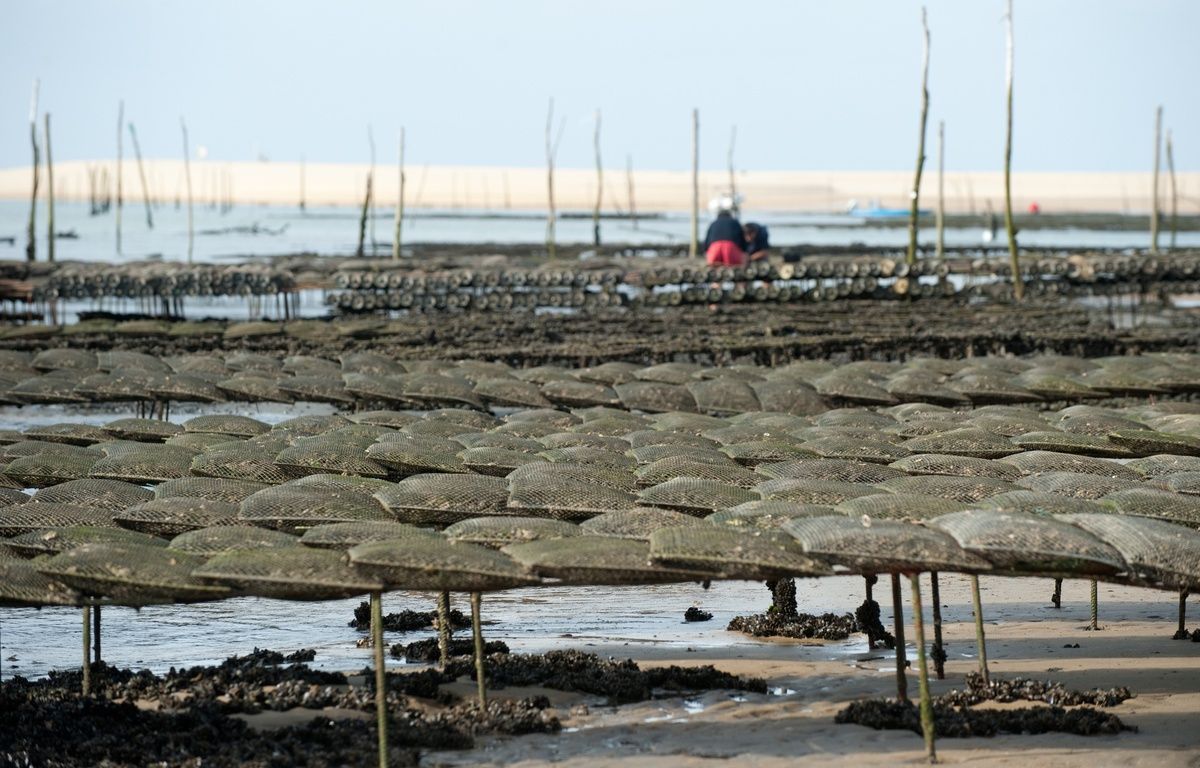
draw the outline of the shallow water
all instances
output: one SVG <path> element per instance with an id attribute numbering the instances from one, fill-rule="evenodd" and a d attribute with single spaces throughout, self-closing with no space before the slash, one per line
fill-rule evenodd
<path id="1" fill-rule="evenodd" d="M 225 213 L 206 207 L 196 208 L 194 258 L 198 261 L 229 262 L 248 258 L 306 252 L 335 255 L 353 254 L 358 236 L 358 210 L 350 208 L 310 208 L 305 214 L 292 207 L 246 205 Z M 167 204 L 156 208 L 154 230 L 147 229 L 140 206 L 125 206 L 122 255 L 116 253 L 114 215 L 89 216 L 87 203 L 56 204 L 56 230 L 77 232 L 78 239 L 57 239 L 56 250 L 58 260 L 117 261 L 157 257 L 167 260 L 185 260 L 187 246 L 186 211 Z M 421 209 L 404 220 L 405 243 L 542 243 L 545 236 L 545 220 L 536 213 Z M 906 228 L 865 226 L 863 220 L 848 215 L 758 211 L 746 211 L 743 219 L 759 221 L 770 228 L 772 243 L 777 246 L 804 244 L 827 245 L 906 246 Z M 1150 243 L 1145 231 L 1112 231 L 1065 229 L 1030 229 L 1019 236 L 1023 247 L 1142 248 Z M 688 213 L 668 213 L 662 217 L 643 221 L 636 229 L 626 220 L 607 220 L 600 224 L 604 241 L 660 245 L 688 243 L 691 227 Z M 14 243 L 0 242 L 0 259 L 23 259 L 28 202 L 0 199 L 0 238 L 14 237 Z M 585 217 L 560 219 L 555 226 L 559 243 L 584 244 L 592 242 L 591 220 Z M 392 211 L 380 209 L 375 222 L 376 253 L 390 254 Z M 948 247 L 982 245 L 982 228 L 947 229 L 945 236 Z M 38 254 L 45 258 L 45 205 L 38 210 Z M 1200 232 L 1183 232 L 1178 235 L 1179 247 L 1200 247 Z M 935 236 L 932 227 L 920 230 L 920 240 L 931 244 Z"/>

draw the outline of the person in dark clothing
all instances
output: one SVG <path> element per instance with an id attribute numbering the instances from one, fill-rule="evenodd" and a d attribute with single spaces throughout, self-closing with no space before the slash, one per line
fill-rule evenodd
<path id="1" fill-rule="evenodd" d="M 743 226 L 744 238 L 747 244 L 745 251 L 751 261 L 758 261 L 768 257 L 769 245 L 767 226 L 752 222 L 748 222 Z"/>
<path id="2" fill-rule="evenodd" d="M 730 266 L 740 266 L 746 262 L 746 243 L 741 223 L 728 210 L 722 209 L 708 228 L 704 244 L 707 264 L 711 265 Z"/>

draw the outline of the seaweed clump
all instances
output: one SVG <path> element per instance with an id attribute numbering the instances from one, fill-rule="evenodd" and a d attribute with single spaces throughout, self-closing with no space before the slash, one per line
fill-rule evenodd
<path id="1" fill-rule="evenodd" d="M 1126 731 L 1136 731 L 1135 727 L 1127 726 L 1116 715 L 1088 707 L 1066 709 L 1060 706 L 1041 706 L 1022 708 L 977 710 L 936 701 L 934 705 L 935 734 L 940 737 L 989 737 L 1001 734 L 1037 734 L 1057 732 L 1079 735 L 1111 735 Z M 922 733 L 918 709 L 914 703 L 907 701 L 869 699 L 853 702 L 835 715 L 835 723 L 863 725 L 878 730 L 908 730 L 918 734 Z"/>
<path id="2" fill-rule="evenodd" d="M 416 611 L 405 609 L 398 613 L 389 613 L 384 616 L 382 629 L 386 632 L 408 632 L 428 629 L 436 627 L 437 611 Z M 354 610 L 354 619 L 347 625 L 359 631 L 368 631 L 370 627 L 370 604 L 363 600 Z M 451 630 L 463 629 L 471 626 L 469 618 L 456 608 L 450 611 Z"/>
<path id="3" fill-rule="evenodd" d="M 632 660 L 618 661 L 575 650 L 567 650 L 535 654 L 495 654 L 487 659 L 487 674 L 493 687 L 514 686 L 538 686 L 605 697 L 613 705 L 654 699 L 656 691 L 674 693 L 727 688 L 766 694 L 766 682 L 759 678 L 745 678 L 720 671 L 710 665 L 695 667 L 664 666 L 643 670 Z M 453 661 L 447 672 L 456 675 L 474 675 L 474 666 L 468 660 Z"/>

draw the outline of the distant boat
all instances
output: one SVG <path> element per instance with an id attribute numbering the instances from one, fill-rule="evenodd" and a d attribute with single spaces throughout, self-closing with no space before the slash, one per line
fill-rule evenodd
<path id="1" fill-rule="evenodd" d="M 911 213 L 910 208 L 895 208 L 883 207 L 874 201 L 866 208 L 860 207 L 856 201 L 851 201 L 846 210 L 847 215 L 863 218 L 891 218 L 908 217 Z M 918 209 L 918 216 L 933 215 L 931 209 Z"/>

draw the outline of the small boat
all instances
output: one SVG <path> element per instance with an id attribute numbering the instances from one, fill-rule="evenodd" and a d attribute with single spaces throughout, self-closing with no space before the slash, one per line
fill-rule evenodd
<path id="1" fill-rule="evenodd" d="M 880 206 L 876 201 L 872 201 L 869 207 L 860 207 L 856 201 L 851 201 L 846 210 L 847 214 L 852 216 L 871 219 L 908 217 L 911 213 L 910 208 L 892 208 Z M 918 216 L 928 216 L 933 214 L 930 209 L 918 209 Z"/>

